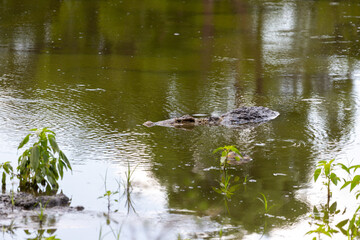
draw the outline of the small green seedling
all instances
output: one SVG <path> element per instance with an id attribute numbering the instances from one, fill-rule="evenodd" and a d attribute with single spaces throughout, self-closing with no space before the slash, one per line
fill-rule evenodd
<path id="1" fill-rule="evenodd" d="M 225 147 L 220 147 L 214 150 L 213 153 L 215 154 L 217 152 L 221 151 L 220 164 L 224 169 L 226 169 L 228 164 L 228 157 L 231 152 L 238 154 L 239 155 L 235 157 L 236 160 L 239 161 L 241 160 L 238 156 L 242 157 L 242 156 L 238 149 L 234 146 L 223 146 Z"/>
<path id="2" fill-rule="evenodd" d="M 319 176 L 322 175 L 325 179 L 326 180 L 322 183 L 327 187 L 327 205 L 329 205 L 332 193 L 330 188 L 331 182 L 336 186 L 337 185 L 340 178 L 336 175 L 334 171 L 333 171 L 336 164 L 333 164 L 333 163 L 335 159 L 333 159 L 329 161 L 319 161 L 319 162 L 313 176 L 314 176 L 314 181 L 316 182 Z"/>
<path id="3" fill-rule="evenodd" d="M 108 206 L 107 204 L 108 210 L 108 215 L 110 214 L 111 202 L 111 197 L 119 193 L 119 191 L 112 191 L 107 189 L 107 171 L 106 171 L 104 180 L 104 184 L 105 192 L 102 196 L 98 197 L 98 199 L 102 198 L 106 198 L 107 200 Z M 115 201 L 117 201 L 116 199 Z"/>
<path id="4" fill-rule="evenodd" d="M 139 164 L 137 164 L 131 171 L 130 163 L 128 163 L 128 167 L 126 172 L 125 173 L 125 180 L 122 181 L 122 184 L 124 189 L 123 193 L 121 197 L 126 197 L 126 200 L 125 205 L 127 206 L 127 210 L 129 214 L 131 209 L 136 213 L 132 200 L 131 194 L 133 190 L 132 179 L 133 179 L 133 175 L 135 171 Z M 120 185 L 118 181 L 119 187 L 120 190 Z"/>
<path id="5" fill-rule="evenodd" d="M 268 201 L 266 197 L 263 193 L 259 193 L 262 195 L 263 199 L 262 200 L 259 196 L 258 199 L 259 200 L 263 203 L 264 207 L 265 214 L 268 214 L 269 211 L 271 211 L 269 210 L 275 206 L 275 205 L 270 206 L 268 205 Z"/>
<path id="6" fill-rule="evenodd" d="M 5 162 L 1 164 L 0 165 L 0 169 L 2 169 L 3 170 L 2 175 L 2 185 L 3 189 L 6 189 L 6 175 L 10 175 L 10 179 L 12 180 L 14 178 L 15 174 L 13 172 L 13 168 L 8 160 L 7 162 Z"/>

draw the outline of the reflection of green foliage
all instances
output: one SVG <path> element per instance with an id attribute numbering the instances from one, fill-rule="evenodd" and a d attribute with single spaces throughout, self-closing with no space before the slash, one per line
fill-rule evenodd
<path id="1" fill-rule="evenodd" d="M 333 237 L 331 236 L 335 233 L 337 233 L 337 231 L 331 228 L 330 227 L 330 226 L 323 224 L 315 224 L 319 227 L 314 230 L 309 231 L 305 234 L 309 235 L 313 233 L 317 233 L 319 237 L 320 240 L 320 235 L 323 234 L 329 237 Z M 316 237 L 314 238 L 313 239 L 313 240 L 317 238 Z"/>
<path id="2" fill-rule="evenodd" d="M 58 238 L 54 234 L 56 231 L 56 229 L 51 229 L 43 230 L 45 229 L 40 229 L 35 232 L 35 237 L 31 237 L 26 239 L 29 240 L 62 240 Z M 25 234 L 29 235 L 33 235 L 32 234 L 29 230 L 24 230 Z M 51 235 L 49 236 L 43 236 L 46 234 Z"/>
<path id="3" fill-rule="evenodd" d="M 10 224 L 8 225 L 3 225 L 2 227 L 2 231 L 4 235 L 4 233 L 13 234 L 11 235 L 15 234 L 14 230 L 16 230 L 15 224 L 15 220 L 12 220 Z"/>
<path id="4" fill-rule="evenodd" d="M 222 177 L 221 180 L 221 182 L 219 182 L 220 186 L 219 188 L 213 187 L 212 187 L 214 191 L 225 196 L 225 197 L 229 199 L 240 186 L 240 184 L 233 185 L 233 183 L 234 183 L 238 182 L 240 178 L 237 176 L 235 177 L 233 181 L 231 181 L 232 176 L 229 175 L 225 173 Z"/>
<path id="5" fill-rule="evenodd" d="M 316 229 L 308 231 L 306 234 L 309 235 L 313 233 L 317 233 L 320 239 L 321 234 L 323 234 L 330 237 L 335 233 L 339 232 L 338 231 L 332 228 L 329 223 L 330 223 L 330 217 L 332 217 L 336 214 L 340 213 L 340 210 L 337 209 L 337 202 L 334 202 L 330 207 L 328 204 L 324 205 L 320 205 L 320 212 L 316 206 L 313 207 L 313 213 L 310 217 L 315 220 L 318 221 L 314 224 L 318 227 Z"/>
<path id="6" fill-rule="evenodd" d="M 40 211 L 36 213 L 38 213 L 37 217 L 38 215 L 39 225 L 40 223 L 40 228 L 42 228 L 42 225 L 43 223 L 46 219 L 46 214 L 45 216 L 44 211 L 46 207 L 47 203 L 46 203 L 44 207 L 40 201 L 39 203 L 39 205 Z"/>
<path id="7" fill-rule="evenodd" d="M 122 181 L 122 184 L 124 188 L 124 191 L 122 196 L 125 196 L 126 198 L 126 203 L 128 214 L 130 211 L 131 208 L 135 213 L 135 208 L 134 208 L 132 200 L 131 195 L 133 188 L 132 181 L 133 175 L 138 165 L 135 166 L 134 169 L 131 170 L 130 165 L 130 163 L 128 163 L 128 167 L 126 172 L 125 173 L 125 180 Z M 119 188 L 120 188 L 120 184 L 118 183 L 119 184 Z"/>

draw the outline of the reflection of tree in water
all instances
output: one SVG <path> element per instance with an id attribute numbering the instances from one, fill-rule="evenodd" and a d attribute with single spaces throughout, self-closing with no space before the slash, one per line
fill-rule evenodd
<path id="1" fill-rule="evenodd" d="M 57 238 L 55 233 L 57 229 L 41 229 L 34 231 L 24 230 L 25 234 L 28 236 L 27 240 L 40 240 L 50 238 L 54 240 L 59 240 L 61 239 Z M 54 238 L 51 238 L 52 237 Z"/>

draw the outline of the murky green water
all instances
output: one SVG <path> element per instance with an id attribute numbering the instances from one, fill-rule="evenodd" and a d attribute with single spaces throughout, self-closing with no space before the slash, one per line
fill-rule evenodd
<path id="1" fill-rule="evenodd" d="M 75 171 L 67 174 L 61 184 L 63 192 L 72 197 L 72 206 L 83 205 L 86 211 L 79 213 L 65 213 L 48 210 L 49 220 L 44 227 L 61 239 L 99 239 L 99 232 L 107 239 L 114 239 L 111 229 L 121 233 L 121 239 L 174 239 L 178 236 L 194 239 L 218 237 L 220 228 L 229 239 L 258 239 L 264 234 L 263 239 L 289 239 L 295 235 L 306 239 L 305 233 L 309 231 L 308 216 L 313 205 L 324 200 L 326 193 L 313 186 L 310 180 L 317 161 L 334 158 L 342 162 L 359 163 L 360 128 L 359 115 L 360 81 L 360 3 L 356 1 L 254 1 L 250 0 L 214 1 L 121 1 L 117 0 L 97 1 L 38 1 L 2 0 L 0 5 L 0 161 L 17 162 L 17 145 L 30 128 L 46 126 L 55 131 L 60 144 L 70 159 Z M 243 129 L 229 129 L 222 127 L 199 127 L 189 131 L 157 127 L 147 128 L 141 125 L 147 120 L 157 121 L 185 114 L 221 114 L 240 106 L 265 106 L 280 112 L 279 118 L 262 125 Z M 211 154 L 214 149 L 226 145 L 234 145 L 252 157 L 254 161 L 247 165 L 230 169 L 231 173 L 243 180 L 246 176 L 250 180 L 236 192 L 228 203 L 230 214 L 226 210 L 223 197 L 213 191 L 212 186 L 217 186 L 220 175 L 218 168 L 218 155 Z M 107 171 L 107 188 L 116 191 L 118 179 L 124 179 L 128 163 L 135 169 L 131 198 L 132 208 L 126 196 L 113 203 L 109 225 L 103 213 L 107 213 L 107 201 L 98 197 L 104 194 L 104 179 Z M 5 234 L 4 239 L 35 237 L 39 224 L 29 211 L 28 218 L 15 218 L 15 235 Z M 274 207 L 265 218 L 259 193 L 263 193 Z M 0 224 L 8 224 L 14 216 L 1 217 Z"/>

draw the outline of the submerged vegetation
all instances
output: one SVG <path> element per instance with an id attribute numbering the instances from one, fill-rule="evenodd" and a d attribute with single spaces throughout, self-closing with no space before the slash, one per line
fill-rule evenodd
<path id="1" fill-rule="evenodd" d="M 223 200 L 224 200 L 225 207 L 226 211 L 230 217 L 231 213 L 228 202 L 231 201 L 232 196 L 241 188 L 241 184 L 239 184 L 240 178 L 239 176 L 234 176 L 229 173 L 229 159 L 235 158 L 235 161 L 241 161 L 242 155 L 239 151 L 235 146 L 223 146 L 225 147 L 220 147 L 214 150 L 213 153 L 221 151 L 221 156 L 219 161 L 220 163 L 220 176 L 219 187 L 212 186 L 212 188 L 215 192 L 224 196 Z M 264 216 L 266 216 L 269 212 L 275 205 L 270 206 L 268 200 L 264 194 L 261 192 L 262 198 L 257 198 L 263 203 L 264 211 Z M 249 179 L 249 175 L 245 175 L 242 185 L 244 186 L 244 192 L 246 189 L 246 185 Z M 262 235 L 264 235 L 267 229 L 267 220 L 265 217 L 263 231 Z M 218 233 L 220 240 L 224 234 L 224 230 L 221 228 Z"/>
<path id="2" fill-rule="evenodd" d="M 214 150 L 213 153 L 215 153 L 221 151 L 220 164 L 220 176 L 219 187 L 216 187 L 212 186 L 212 188 L 215 192 L 224 196 L 224 201 L 227 212 L 230 216 L 230 211 L 228 206 L 228 202 L 231 198 L 235 191 L 239 189 L 240 188 L 240 184 L 238 184 L 238 183 L 240 179 L 238 176 L 233 176 L 229 174 L 228 169 L 228 157 L 231 152 L 235 152 L 241 156 L 239 151 L 236 147 L 232 146 L 223 146 L 225 147 L 220 147 Z"/>

